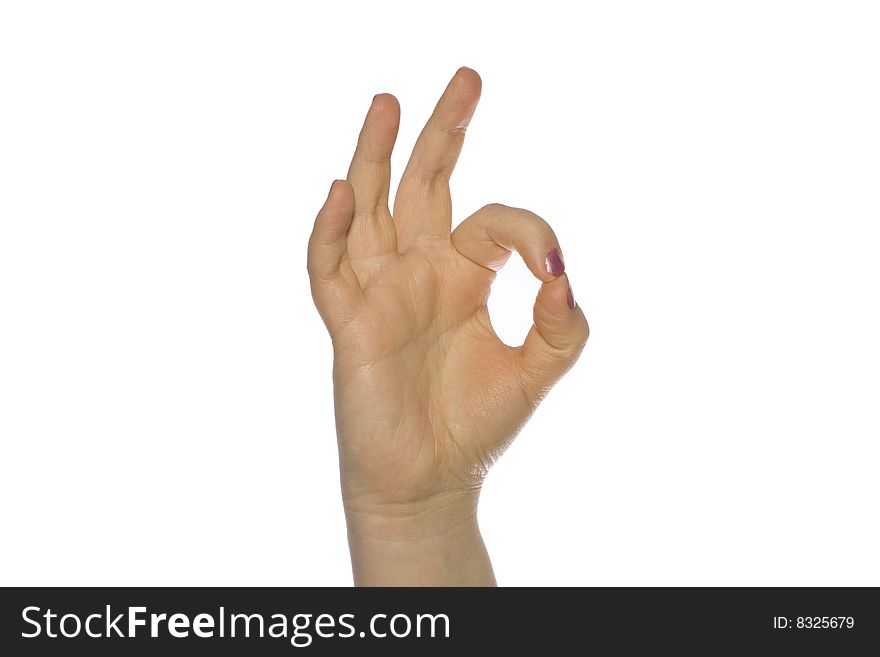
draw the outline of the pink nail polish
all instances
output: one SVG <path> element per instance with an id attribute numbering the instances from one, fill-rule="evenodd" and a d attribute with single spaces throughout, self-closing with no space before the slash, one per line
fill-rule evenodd
<path id="1" fill-rule="evenodd" d="M 576 306 L 576 302 L 573 295 L 572 288 L 569 282 L 567 293 L 567 300 L 568 306 L 570 310 L 574 310 Z"/>
<path id="2" fill-rule="evenodd" d="M 546 271 L 551 275 L 555 277 L 559 276 L 564 273 L 565 269 L 564 261 L 557 249 L 552 249 L 545 258 L 545 265 Z"/>

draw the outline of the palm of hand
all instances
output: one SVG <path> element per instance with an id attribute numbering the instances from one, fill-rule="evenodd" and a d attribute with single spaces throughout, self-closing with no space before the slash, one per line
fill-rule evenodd
<path id="1" fill-rule="evenodd" d="M 498 205 L 485 206 L 450 233 L 451 211 L 448 182 L 479 95 L 480 80 L 473 71 L 462 69 L 453 78 L 417 143 L 398 190 L 393 217 L 387 208 L 391 153 L 400 116 L 395 98 L 387 95 L 376 96 L 368 114 L 346 182 L 336 181 L 317 220 L 309 248 L 309 267 L 314 298 L 334 340 L 334 387 L 344 496 L 371 505 L 404 505 L 456 490 L 478 490 L 488 468 L 515 435 L 545 393 L 576 359 L 588 335 L 587 323 L 572 298 L 554 234 L 545 222 L 531 213 Z M 535 324 L 521 348 L 504 346 L 493 331 L 486 304 L 495 272 L 515 248 L 543 284 L 535 306 Z"/>
<path id="2" fill-rule="evenodd" d="M 531 409 L 530 404 L 519 387 L 514 353 L 494 335 L 485 305 L 493 273 L 466 260 L 447 242 L 424 248 L 426 252 L 398 256 L 395 263 L 371 279 L 363 314 L 340 332 L 337 342 L 351 347 L 337 350 L 335 369 L 336 393 L 340 436 L 358 436 L 351 443 L 343 442 L 343 468 L 352 467 L 348 494 L 370 493 L 391 502 L 421 499 L 450 488 L 474 487 Z"/>

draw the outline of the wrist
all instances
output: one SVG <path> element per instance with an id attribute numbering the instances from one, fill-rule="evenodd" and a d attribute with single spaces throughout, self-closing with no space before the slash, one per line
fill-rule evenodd
<path id="1" fill-rule="evenodd" d="M 400 500 L 392 501 L 368 495 L 352 496 L 343 495 L 343 502 L 349 533 L 372 540 L 392 540 L 402 542 L 414 541 L 458 531 L 476 522 L 479 489 L 473 490 L 460 490 L 438 493 L 415 500 Z"/>
<path id="2" fill-rule="evenodd" d="M 355 585 L 378 586 L 410 585 L 429 586 L 488 586 L 496 584 L 478 525 L 477 516 L 478 489 L 439 494 L 421 500 L 391 503 L 348 498 L 344 502 Z"/>

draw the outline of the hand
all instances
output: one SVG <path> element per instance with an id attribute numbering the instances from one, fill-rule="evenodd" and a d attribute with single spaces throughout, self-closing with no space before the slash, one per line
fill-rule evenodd
<path id="1" fill-rule="evenodd" d="M 416 143 L 395 197 L 393 214 L 389 209 L 390 157 L 399 126 L 399 103 L 389 94 L 376 95 L 367 114 L 346 181 L 335 181 L 316 220 L 309 245 L 308 264 L 314 301 L 332 337 L 334 349 L 334 390 L 342 488 L 356 583 L 494 583 L 474 516 L 483 478 L 553 384 L 571 367 L 585 344 L 589 332 L 586 319 L 574 300 L 563 265 L 562 251 L 548 223 L 529 211 L 493 204 L 478 210 L 451 232 L 450 178 L 480 94 L 481 80 L 475 71 L 463 67 L 454 75 Z M 487 308 L 490 284 L 514 249 L 542 283 L 534 308 L 534 324 L 521 347 L 506 347 L 493 331 Z"/>

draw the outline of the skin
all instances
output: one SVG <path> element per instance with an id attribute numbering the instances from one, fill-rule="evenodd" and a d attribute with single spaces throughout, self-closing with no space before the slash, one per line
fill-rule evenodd
<path id="1" fill-rule="evenodd" d="M 575 363 L 590 333 L 582 310 L 576 305 L 561 260 L 548 267 L 548 253 L 563 253 L 549 224 L 531 212 L 496 204 L 484 206 L 451 231 L 450 178 L 481 92 L 481 79 L 475 71 L 462 67 L 452 78 L 416 143 L 396 194 L 393 211 L 389 209 L 390 157 L 398 131 L 400 107 L 392 94 L 377 94 L 368 111 L 346 179 L 334 181 L 315 222 L 307 256 L 313 298 L 331 336 L 334 349 L 333 381 L 342 489 L 355 584 L 359 585 L 495 585 L 494 574 L 479 531 L 476 513 L 481 486 L 488 471 L 556 381 Z M 542 284 L 534 305 L 534 323 L 521 347 L 508 347 L 494 333 L 486 307 L 491 283 L 514 249 Z"/>

